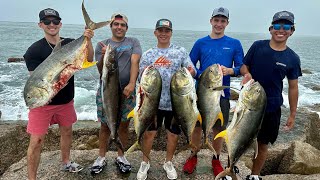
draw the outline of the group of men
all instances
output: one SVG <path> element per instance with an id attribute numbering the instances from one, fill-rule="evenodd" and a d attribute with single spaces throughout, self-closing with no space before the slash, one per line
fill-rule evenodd
<path id="1" fill-rule="evenodd" d="M 128 19 L 124 14 L 118 13 L 112 15 L 110 25 L 112 37 L 99 42 L 94 50 L 90 39 L 95 35 L 92 30 L 86 28 L 83 35 L 89 39 L 88 53 L 88 61 L 94 61 L 94 55 L 100 75 L 107 44 L 116 49 L 116 58 L 119 68 L 119 86 L 124 94 L 120 98 L 121 119 L 119 134 L 123 146 L 127 147 L 129 120 L 125 117 L 135 107 L 135 86 L 145 67 L 153 63 L 160 73 L 162 78 L 162 88 L 156 123 L 150 126 L 143 136 L 143 147 L 144 152 L 141 164 L 137 174 L 137 179 L 142 180 L 146 179 L 150 165 L 148 157 L 152 147 L 153 141 L 158 129 L 164 124 L 167 131 L 167 153 L 163 167 L 169 179 L 177 179 L 178 176 L 172 161 L 181 129 L 174 121 L 170 96 L 170 81 L 173 74 L 181 67 L 186 67 L 197 81 L 204 70 L 212 64 L 220 64 L 222 68 L 224 86 L 230 86 L 230 77 L 243 75 L 243 84 L 252 78 L 260 83 L 265 89 L 267 96 L 267 106 L 261 129 L 258 135 L 258 157 L 253 160 L 252 173 L 245 178 L 249 180 L 261 179 L 259 175 L 266 159 L 269 143 L 274 143 L 278 135 L 281 114 L 283 79 L 287 77 L 289 86 L 288 95 L 290 106 L 290 113 L 286 125 L 287 130 L 293 128 L 295 119 L 298 97 L 298 77 L 301 76 L 300 60 L 297 54 L 286 45 L 287 39 L 295 32 L 294 16 L 291 12 L 285 11 L 277 12 L 273 17 L 269 30 L 272 39 L 255 41 L 245 56 L 240 41 L 225 35 L 225 30 L 229 23 L 229 13 L 228 9 L 221 7 L 215 9 L 210 19 L 211 33 L 207 36 L 197 40 L 189 55 L 186 49 L 170 42 L 173 29 L 172 22 L 168 19 L 161 19 L 156 22 L 154 34 L 157 39 L 157 45 L 143 53 L 138 39 L 126 36 L 128 29 Z M 70 160 L 70 152 L 72 137 L 72 124 L 77 121 L 74 105 L 74 77 L 69 80 L 69 84 L 57 94 L 48 105 L 30 110 L 27 131 L 31 136 L 27 154 L 28 174 L 29 180 L 35 180 L 40 159 L 41 147 L 50 124 L 59 124 L 61 136 L 60 140 L 61 148 L 62 170 L 72 172 L 78 172 L 82 170 L 82 166 Z M 74 40 L 60 37 L 59 32 L 62 25 L 61 18 L 56 10 L 48 8 L 39 12 L 40 21 L 37 25 L 44 30 L 44 37 L 30 46 L 24 56 L 27 67 L 30 73 L 49 56 L 56 44 L 63 38 L 62 46 Z M 101 124 L 99 135 L 99 155 L 90 168 L 93 174 L 99 174 L 107 164 L 105 156 L 107 151 L 110 132 L 106 123 L 106 118 L 102 112 L 102 102 L 99 87 L 96 98 L 98 119 Z M 230 105 L 229 99 L 230 95 L 230 89 L 224 89 L 225 96 L 220 98 L 220 104 L 225 124 L 221 125 L 219 120 L 213 128 L 213 137 L 227 127 Z M 212 168 L 215 176 L 223 170 L 219 157 L 223 142 L 221 138 L 211 142 L 218 155 L 212 157 Z M 131 171 L 131 165 L 119 148 L 118 155 L 115 161 L 121 173 L 127 173 Z M 182 170 L 190 175 L 195 170 L 197 163 L 197 150 L 193 149 L 192 156 L 187 158 Z M 196 127 L 191 140 L 200 148 L 201 134 L 201 127 Z M 196 68 L 197 63 L 201 64 L 200 68 Z M 162 56 L 161 62 L 156 61 Z"/>

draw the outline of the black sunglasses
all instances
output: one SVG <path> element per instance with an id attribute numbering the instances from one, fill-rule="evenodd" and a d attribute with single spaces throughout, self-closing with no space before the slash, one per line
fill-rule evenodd
<path id="1" fill-rule="evenodd" d="M 55 25 L 59 25 L 60 21 L 61 20 L 55 19 L 51 20 L 47 19 L 45 19 L 40 22 L 42 22 L 46 25 L 50 25 L 51 23 L 51 22 Z"/>

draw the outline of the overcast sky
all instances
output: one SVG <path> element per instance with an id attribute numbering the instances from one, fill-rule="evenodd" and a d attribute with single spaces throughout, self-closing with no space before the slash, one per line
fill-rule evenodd
<path id="1" fill-rule="evenodd" d="M 102 21 L 109 18 L 115 12 L 121 12 L 127 15 L 129 20 L 129 27 L 136 28 L 154 28 L 156 21 L 160 18 L 167 18 L 173 21 L 173 29 L 186 30 L 197 30 L 210 31 L 211 29 L 209 22 L 213 9 L 222 6 L 228 8 L 230 12 L 230 23 L 226 31 L 234 32 L 268 33 L 268 28 L 275 12 L 283 10 L 287 10 L 293 12 L 295 16 L 296 28 L 296 34 L 303 35 L 313 35 L 320 36 L 320 0 L 226 0 L 139 0 L 85 0 L 85 6 L 90 16 L 93 21 Z M 39 22 L 38 15 L 40 10 L 48 7 L 53 8 L 59 12 L 64 24 L 84 24 L 81 9 L 81 0 L 0 0 L 0 21 L 29 22 Z"/>

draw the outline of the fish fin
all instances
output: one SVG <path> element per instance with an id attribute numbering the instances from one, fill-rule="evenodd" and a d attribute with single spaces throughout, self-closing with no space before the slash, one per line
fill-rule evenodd
<path id="1" fill-rule="evenodd" d="M 148 155 L 146 155 L 146 154 L 143 150 L 138 140 L 125 152 L 125 156 L 129 154 L 130 154 L 136 150 L 141 150 L 144 156 L 146 156 L 148 160 L 150 160 L 150 156 Z"/>
<path id="2" fill-rule="evenodd" d="M 84 0 L 82 2 L 82 11 L 83 15 L 87 28 L 94 30 L 100 28 L 109 24 L 110 24 L 111 21 L 107 21 L 96 23 L 91 20 L 84 6 Z"/>
<path id="3" fill-rule="evenodd" d="M 124 154 L 124 147 L 120 140 L 119 136 L 118 135 L 115 139 L 111 139 L 110 143 L 109 144 L 109 148 L 111 144 L 113 141 L 118 149 L 119 148 Z"/>
<path id="4" fill-rule="evenodd" d="M 63 39 L 59 41 L 55 46 L 52 51 L 52 53 L 54 53 L 61 49 L 61 44 L 64 39 Z"/>
<path id="5" fill-rule="evenodd" d="M 221 179 L 227 175 L 227 173 L 225 169 L 224 171 L 220 172 L 215 178 L 215 180 L 217 180 Z"/>
<path id="6" fill-rule="evenodd" d="M 197 117 L 198 122 L 199 120 L 200 125 L 202 125 L 202 118 L 200 112 Z"/>
<path id="7" fill-rule="evenodd" d="M 219 112 L 217 118 L 218 120 L 219 118 L 221 122 L 221 126 L 223 126 L 224 122 L 224 120 L 222 112 Z"/>
<path id="8" fill-rule="evenodd" d="M 97 61 L 90 62 L 86 60 L 88 59 L 85 59 L 82 65 L 82 67 L 83 69 L 91 67 L 96 65 L 97 63 Z"/>
<path id="9" fill-rule="evenodd" d="M 212 143 L 208 140 L 210 139 L 206 138 L 205 142 L 202 146 L 201 149 L 207 149 L 207 148 L 211 150 L 216 157 L 217 155 L 217 154 L 215 150 L 212 145 Z"/>
<path id="10" fill-rule="evenodd" d="M 227 130 L 223 130 L 223 131 L 217 134 L 214 138 L 214 140 L 215 140 L 220 137 L 223 138 L 225 138 L 226 142 L 228 142 L 227 134 Z"/>
<path id="11" fill-rule="evenodd" d="M 136 141 L 125 153 L 125 155 L 129 154 L 135 151 L 136 150 L 141 150 L 141 147 L 138 141 Z"/>
<path id="12" fill-rule="evenodd" d="M 227 88 L 230 88 L 230 86 L 218 86 L 220 87 L 213 88 L 213 90 L 218 91 L 222 91 Z"/>
<path id="13" fill-rule="evenodd" d="M 252 145 L 254 149 L 254 159 L 256 159 L 258 154 L 258 145 L 257 138 L 255 138 Z"/>
<path id="14" fill-rule="evenodd" d="M 127 115 L 127 119 L 135 117 L 134 116 L 134 109 Z"/>

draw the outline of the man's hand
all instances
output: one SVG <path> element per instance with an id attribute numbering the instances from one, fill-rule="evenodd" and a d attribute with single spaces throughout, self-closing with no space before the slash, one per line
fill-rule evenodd
<path id="1" fill-rule="evenodd" d="M 195 72 L 195 71 L 190 64 L 187 68 L 191 75 L 194 77 L 196 73 Z"/>
<path id="2" fill-rule="evenodd" d="M 132 82 L 128 84 L 124 89 L 123 93 L 128 99 L 132 93 L 133 92 L 135 87 L 135 83 Z"/>
<path id="3" fill-rule="evenodd" d="M 246 73 L 243 77 L 242 82 L 241 80 L 241 84 L 242 86 L 248 82 L 248 81 L 252 79 L 252 75 L 250 73 Z"/>
<path id="4" fill-rule="evenodd" d="M 295 118 L 290 116 L 289 116 L 287 120 L 287 122 L 285 126 L 284 125 L 284 130 L 287 131 L 291 130 L 294 126 L 295 120 Z"/>
<path id="5" fill-rule="evenodd" d="M 89 39 L 87 40 L 91 40 L 91 39 L 94 35 L 94 31 L 90 29 L 85 29 L 84 34 L 83 35 Z"/>
<path id="6" fill-rule="evenodd" d="M 222 65 L 221 64 L 221 68 L 223 75 L 223 76 L 232 75 L 234 74 L 234 72 L 232 68 L 228 68 Z"/>
<path id="7" fill-rule="evenodd" d="M 99 42 L 99 44 L 102 48 L 101 49 L 102 58 L 103 57 L 106 51 L 107 45 L 102 42 Z"/>

